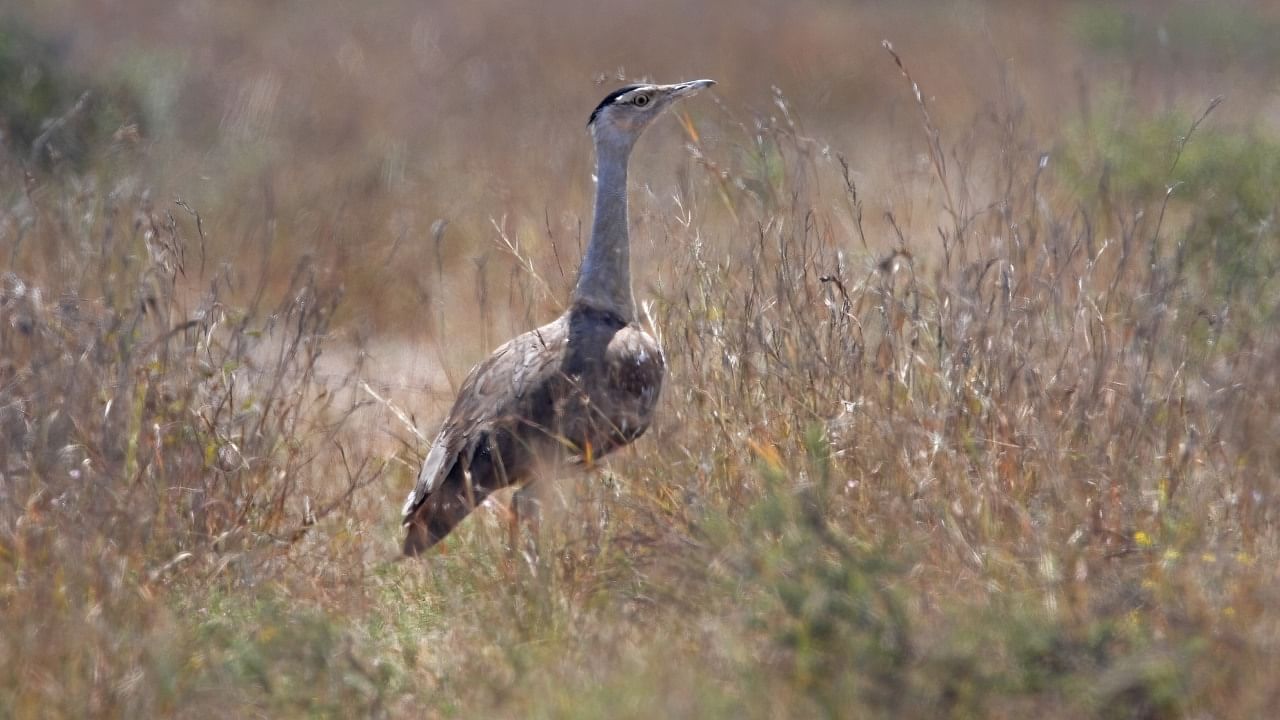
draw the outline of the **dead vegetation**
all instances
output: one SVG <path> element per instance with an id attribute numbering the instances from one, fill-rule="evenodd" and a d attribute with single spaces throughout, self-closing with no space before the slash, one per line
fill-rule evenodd
<path id="1" fill-rule="evenodd" d="M 0 715 L 37 716 L 966 717 L 1260 717 L 1276 702 L 1280 595 L 1277 486 L 1280 373 L 1275 274 L 1280 153 L 1263 128 L 1239 127 L 1211 95 L 1163 113 L 1107 107 L 1101 88 L 1087 118 L 1046 128 L 1010 86 L 963 114 L 906 49 L 876 48 L 875 81 L 906 104 L 897 187 L 870 195 L 859 161 L 777 89 L 763 111 L 732 104 L 678 120 L 685 151 L 652 162 L 633 197 L 644 312 L 666 349 L 670 373 L 655 429 L 593 478 L 569 482 L 567 509 L 545 528 L 537 560 L 508 552 L 495 513 L 478 513 L 426 563 L 394 562 L 398 513 L 438 407 L 360 361 L 371 328 L 421 333 L 422 355 L 455 376 L 506 331 L 549 316 L 573 276 L 577 225 L 564 205 L 532 210 L 520 193 L 490 196 L 482 244 L 471 221 L 426 223 L 422 209 L 402 205 L 396 222 L 374 223 L 400 196 L 379 190 L 318 222 L 305 192 L 202 212 L 142 188 L 148 163 L 115 144 L 90 174 L 69 165 L 29 168 L 23 151 L 0 155 L 0 568 Z M 425 307 L 404 323 L 369 318 L 400 293 Z M 1074 27 L 1112 41 L 1105 14 L 1077 17 Z M 350 245 L 358 227 L 373 228 L 367 245 Z"/>

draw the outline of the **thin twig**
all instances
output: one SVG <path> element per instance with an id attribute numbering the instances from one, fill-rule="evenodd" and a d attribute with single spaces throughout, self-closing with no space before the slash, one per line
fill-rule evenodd
<path id="1" fill-rule="evenodd" d="M 33 141 L 29 157 L 29 163 L 33 165 L 37 162 L 42 151 L 53 135 L 60 130 L 76 116 L 84 110 L 92 96 L 91 91 L 84 91 L 79 97 L 72 107 L 64 114 L 51 122 Z"/>

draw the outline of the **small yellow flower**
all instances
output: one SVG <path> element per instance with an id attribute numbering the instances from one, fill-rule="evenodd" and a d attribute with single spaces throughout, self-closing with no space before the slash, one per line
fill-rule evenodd
<path id="1" fill-rule="evenodd" d="M 1151 537 L 1144 531 L 1139 530 L 1134 533 L 1134 540 L 1136 544 L 1142 547 L 1150 547 L 1153 543 Z"/>

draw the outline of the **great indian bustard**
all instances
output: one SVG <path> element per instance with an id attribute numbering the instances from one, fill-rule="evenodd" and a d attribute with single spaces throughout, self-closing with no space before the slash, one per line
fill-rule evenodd
<path id="1" fill-rule="evenodd" d="M 569 457 L 589 462 L 635 440 L 648 428 L 666 368 L 660 346 L 638 325 L 630 277 L 627 178 L 629 156 L 642 131 L 674 103 L 714 84 L 710 79 L 669 85 L 631 84 L 610 93 L 592 112 L 588 125 L 595 143 L 597 188 L 591 236 L 567 312 L 548 324 L 508 341 L 469 373 L 441 430 L 434 441 L 403 510 L 405 555 L 418 555 L 442 539 L 489 494 L 504 487 L 529 481 L 538 462 L 544 458 Z M 513 503 L 520 506 L 522 488 Z"/>

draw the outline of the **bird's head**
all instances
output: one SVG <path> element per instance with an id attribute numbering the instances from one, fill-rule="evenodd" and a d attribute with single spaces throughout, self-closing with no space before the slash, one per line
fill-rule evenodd
<path id="1" fill-rule="evenodd" d="M 608 94 L 591 114 L 588 125 L 597 143 L 604 142 L 630 148 L 648 125 L 678 100 L 692 96 L 701 90 L 716 84 L 713 80 L 702 79 L 668 85 L 636 84 L 624 86 Z"/>

